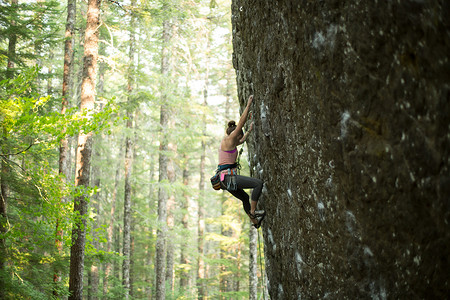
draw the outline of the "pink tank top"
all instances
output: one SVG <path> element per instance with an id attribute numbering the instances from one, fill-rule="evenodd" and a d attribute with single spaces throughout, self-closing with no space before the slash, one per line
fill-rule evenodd
<path id="1" fill-rule="evenodd" d="M 219 148 L 219 165 L 233 164 L 237 162 L 236 161 L 238 154 L 237 148 L 234 148 L 236 149 L 230 151 L 226 151 L 222 150 Z"/>
<path id="2" fill-rule="evenodd" d="M 222 150 L 219 146 L 219 165 L 224 165 L 237 163 L 236 162 L 238 154 L 237 148 L 233 149 L 235 150 L 227 151 Z M 229 170 L 223 170 L 220 175 L 220 180 L 223 181 L 225 176 L 228 171 Z"/>

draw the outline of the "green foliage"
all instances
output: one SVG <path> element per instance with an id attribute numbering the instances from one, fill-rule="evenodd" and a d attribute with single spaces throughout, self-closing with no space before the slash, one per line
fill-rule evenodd
<path id="1" fill-rule="evenodd" d="M 34 90 L 33 82 L 37 74 L 37 68 L 31 68 L 20 74 L 16 78 L 4 80 L 0 82 L 0 112 L 1 116 L 0 123 L 5 138 L 21 137 L 16 142 L 14 150 L 18 150 L 22 147 L 26 146 L 25 141 L 29 141 L 31 144 L 38 143 L 47 143 L 49 147 L 53 147 L 58 144 L 66 135 L 73 136 L 81 132 L 98 132 L 111 126 L 108 122 L 110 116 L 117 111 L 112 101 L 108 102 L 103 110 L 96 113 L 89 111 L 78 112 L 73 108 L 63 115 L 56 111 L 49 110 L 46 105 L 50 103 L 51 96 L 40 97 Z"/>
<path id="2" fill-rule="evenodd" d="M 66 255 L 57 251 L 55 243 L 57 229 L 67 232 L 71 229 L 70 221 L 72 212 L 70 204 L 60 201 L 68 195 L 59 175 L 55 174 L 48 165 L 44 164 L 25 173 L 26 177 L 18 185 L 10 181 L 10 199 L 16 199 L 9 202 L 8 213 L 10 227 L 3 238 L 7 247 L 8 263 L 9 270 L 7 274 L 13 276 L 9 280 L 12 288 L 10 292 L 14 299 L 18 296 L 28 296 L 34 299 L 44 299 L 51 295 L 52 287 L 52 273 L 64 270 L 69 266 Z M 61 241 L 64 245 L 69 245 L 68 235 Z M 41 297 L 35 295 L 29 291 L 41 291 Z M 16 173 L 23 171 L 12 169 Z"/>
<path id="3" fill-rule="evenodd" d="M 0 1 L 0 54 L 2 57 L 0 60 L 0 80 L 7 78 L 12 78 L 11 74 L 15 73 L 28 65 L 30 61 L 42 59 L 44 51 L 50 51 L 53 46 L 62 40 L 60 33 L 60 16 L 62 10 L 58 1 L 48 0 L 36 2 L 21 2 L 18 4 L 13 4 L 8 1 Z M 9 41 L 14 37 L 16 41 L 15 53 L 8 52 Z M 7 57 L 15 63 L 15 67 L 11 70 L 6 68 Z"/>
<path id="4" fill-rule="evenodd" d="M 68 268 L 68 248 L 71 242 L 69 234 L 63 235 L 62 239 L 56 235 L 58 231 L 69 233 L 77 215 L 72 212 L 72 202 L 66 200 L 81 194 L 94 195 L 96 188 L 82 190 L 73 188 L 65 182 L 55 167 L 57 157 L 54 148 L 65 135 L 63 128 L 67 128 L 67 133 L 75 134 L 81 131 L 99 131 L 108 128 L 111 114 L 116 111 L 110 102 L 106 105 L 104 110 L 98 113 L 85 112 L 77 113 L 73 109 L 64 116 L 50 107 L 52 103 L 50 96 L 40 97 L 34 85 L 38 69 L 33 68 L 25 70 L 15 77 L 0 82 L 0 127 L 2 131 L 1 147 L 3 164 L 8 167 L 8 173 L 2 174 L 2 179 L 8 187 L 8 227 L 6 233 L 0 236 L 5 241 L 9 271 L 3 276 L 11 276 L 4 280 L 9 283 L 8 295 L 14 298 L 21 296 L 37 299 L 48 299 L 54 289 L 62 289 L 61 285 L 53 286 L 53 273 L 66 273 Z M 58 251 L 55 239 L 60 239 L 64 248 Z M 95 253 L 100 257 L 107 257 L 107 253 Z"/>
<path id="5" fill-rule="evenodd" d="M 206 180 L 216 167 L 216 151 L 223 129 L 225 110 L 237 118 L 237 101 L 225 105 L 223 98 L 235 98 L 234 79 L 231 75 L 229 1 L 141 1 L 137 7 L 119 6 L 107 1 L 102 9 L 101 43 L 98 81 L 103 85 L 98 94 L 95 111 L 80 111 L 75 101 L 63 116 L 60 112 L 61 98 L 58 91 L 62 75 L 62 46 L 65 12 L 50 19 L 53 10 L 43 11 L 48 3 L 34 6 L 25 4 L 14 10 L 5 3 L 0 14 L 0 100 L 1 153 L 10 170 L 3 177 L 9 186 L 8 217 L 8 232 L 1 237 L 6 241 L 8 266 L 2 273 L 7 284 L 7 296 L 12 299 L 52 299 L 54 289 L 63 297 L 67 293 L 72 225 L 81 221 L 80 216 L 72 211 L 74 198 L 85 195 L 90 204 L 86 219 L 85 295 L 88 291 L 89 266 L 98 265 L 100 278 L 104 278 L 107 264 L 111 266 L 105 298 L 123 300 L 125 292 L 120 275 L 124 258 L 121 254 L 123 218 L 125 136 L 132 139 L 134 147 L 132 181 L 132 226 L 133 248 L 132 259 L 133 299 L 145 299 L 154 291 L 158 188 L 162 185 L 175 200 L 175 206 L 171 209 L 175 222 L 170 234 L 171 244 L 175 250 L 175 284 L 173 293 L 167 293 L 168 299 L 196 299 L 195 275 L 197 267 L 197 202 L 204 201 L 207 215 L 205 251 L 205 261 L 208 266 L 208 294 L 213 298 L 240 299 L 248 296 L 248 221 L 239 200 L 211 191 L 207 181 L 205 193 L 199 191 L 200 156 L 202 144 L 207 146 L 205 173 Z M 91 165 L 92 187 L 80 189 L 73 186 L 72 174 L 65 180 L 58 173 L 58 145 L 65 136 L 74 137 L 81 132 L 94 132 L 94 149 Z M 162 182 L 158 181 L 159 134 L 165 129 L 171 148 L 165 154 L 171 162 L 174 180 Z M 171 67 L 168 76 L 161 76 L 161 42 L 162 22 L 165 18 L 171 21 L 173 37 L 169 45 Z M 74 100 L 79 99 L 82 62 L 82 36 L 77 34 L 75 45 Z M 19 36 L 14 75 L 6 79 L 7 47 L 10 32 Z M 135 31 L 137 64 L 131 70 L 128 56 L 130 31 Z M 225 277 L 240 281 L 239 291 L 221 291 L 220 283 Z M 161 128 L 159 122 L 161 104 L 170 110 L 169 128 Z M 79 5 L 76 28 L 82 32 L 85 22 L 85 2 Z M 18 28 L 21 23 L 32 20 L 28 16 L 41 16 L 45 22 L 36 22 L 25 28 Z M 131 10 L 139 17 L 135 28 L 127 28 Z M 190 278 L 189 286 L 181 288 L 178 277 L 183 274 Z M 208 105 L 204 105 L 204 82 L 208 82 Z M 133 113 L 133 129 L 125 125 L 129 112 Z M 63 233 L 60 249 L 55 242 L 60 229 Z M 134 79 L 132 92 L 126 88 L 131 74 Z M 188 263 L 180 263 L 181 250 L 188 257 Z M 188 229 L 182 226 L 181 219 L 188 215 Z M 55 85 L 51 91 L 44 91 L 44 83 Z M 59 274 L 61 281 L 54 284 L 53 274 Z M 50 59 L 49 52 L 54 52 L 56 58 Z M 97 295 L 102 293 L 101 280 Z M 183 208 L 187 200 L 190 208 Z"/>

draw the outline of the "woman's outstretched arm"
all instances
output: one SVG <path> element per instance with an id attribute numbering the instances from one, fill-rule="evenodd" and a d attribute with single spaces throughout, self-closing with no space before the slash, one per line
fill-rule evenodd
<path id="1" fill-rule="evenodd" d="M 231 137 L 232 135 L 235 139 L 239 135 L 245 124 L 247 119 L 250 106 L 253 100 L 253 95 L 251 95 L 248 100 L 247 105 L 242 114 L 236 128 L 230 135 Z"/>

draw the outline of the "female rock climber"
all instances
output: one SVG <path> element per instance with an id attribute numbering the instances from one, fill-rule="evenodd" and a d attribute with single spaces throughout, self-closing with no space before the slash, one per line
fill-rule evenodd
<path id="1" fill-rule="evenodd" d="M 219 150 L 219 162 L 218 169 L 220 173 L 221 187 L 229 191 L 234 196 L 242 201 L 244 210 L 250 218 L 255 228 L 259 228 L 265 216 L 265 210 L 260 210 L 256 211 L 257 202 L 262 190 L 263 184 L 262 180 L 245 176 L 237 175 L 237 165 L 236 160 L 238 155 L 237 146 L 244 143 L 253 128 L 253 122 L 245 135 L 243 132 L 243 128 L 246 122 L 250 107 L 253 100 L 253 95 L 249 97 L 246 108 L 243 112 L 237 125 L 236 125 L 235 121 L 229 121 L 226 136 L 222 139 Z M 247 188 L 252 188 L 251 205 L 249 201 L 249 196 L 243 189 Z"/>

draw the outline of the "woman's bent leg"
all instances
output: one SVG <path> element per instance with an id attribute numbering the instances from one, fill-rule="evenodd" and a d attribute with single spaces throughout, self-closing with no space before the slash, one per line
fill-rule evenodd
<path id="1" fill-rule="evenodd" d="M 235 179 L 236 179 L 237 191 L 229 191 L 231 194 L 242 201 L 244 210 L 249 216 L 253 224 L 255 224 L 259 221 L 253 216 L 257 206 L 257 202 L 262 191 L 263 184 L 262 180 L 246 176 L 236 175 Z M 253 189 L 251 197 L 251 205 L 249 201 L 249 196 L 243 189 L 246 188 L 251 188 Z M 228 179 L 226 174 L 224 182 L 227 182 Z"/>
<path id="2" fill-rule="evenodd" d="M 252 201 L 258 201 L 259 198 L 262 191 L 263 185 L 263 181 L 259 179 L 245 176 L 237 175 L 236 174 L 236 179 L 237 187 L 241 189 L 249 188 L 253 189 L 251 197 Z"/>

